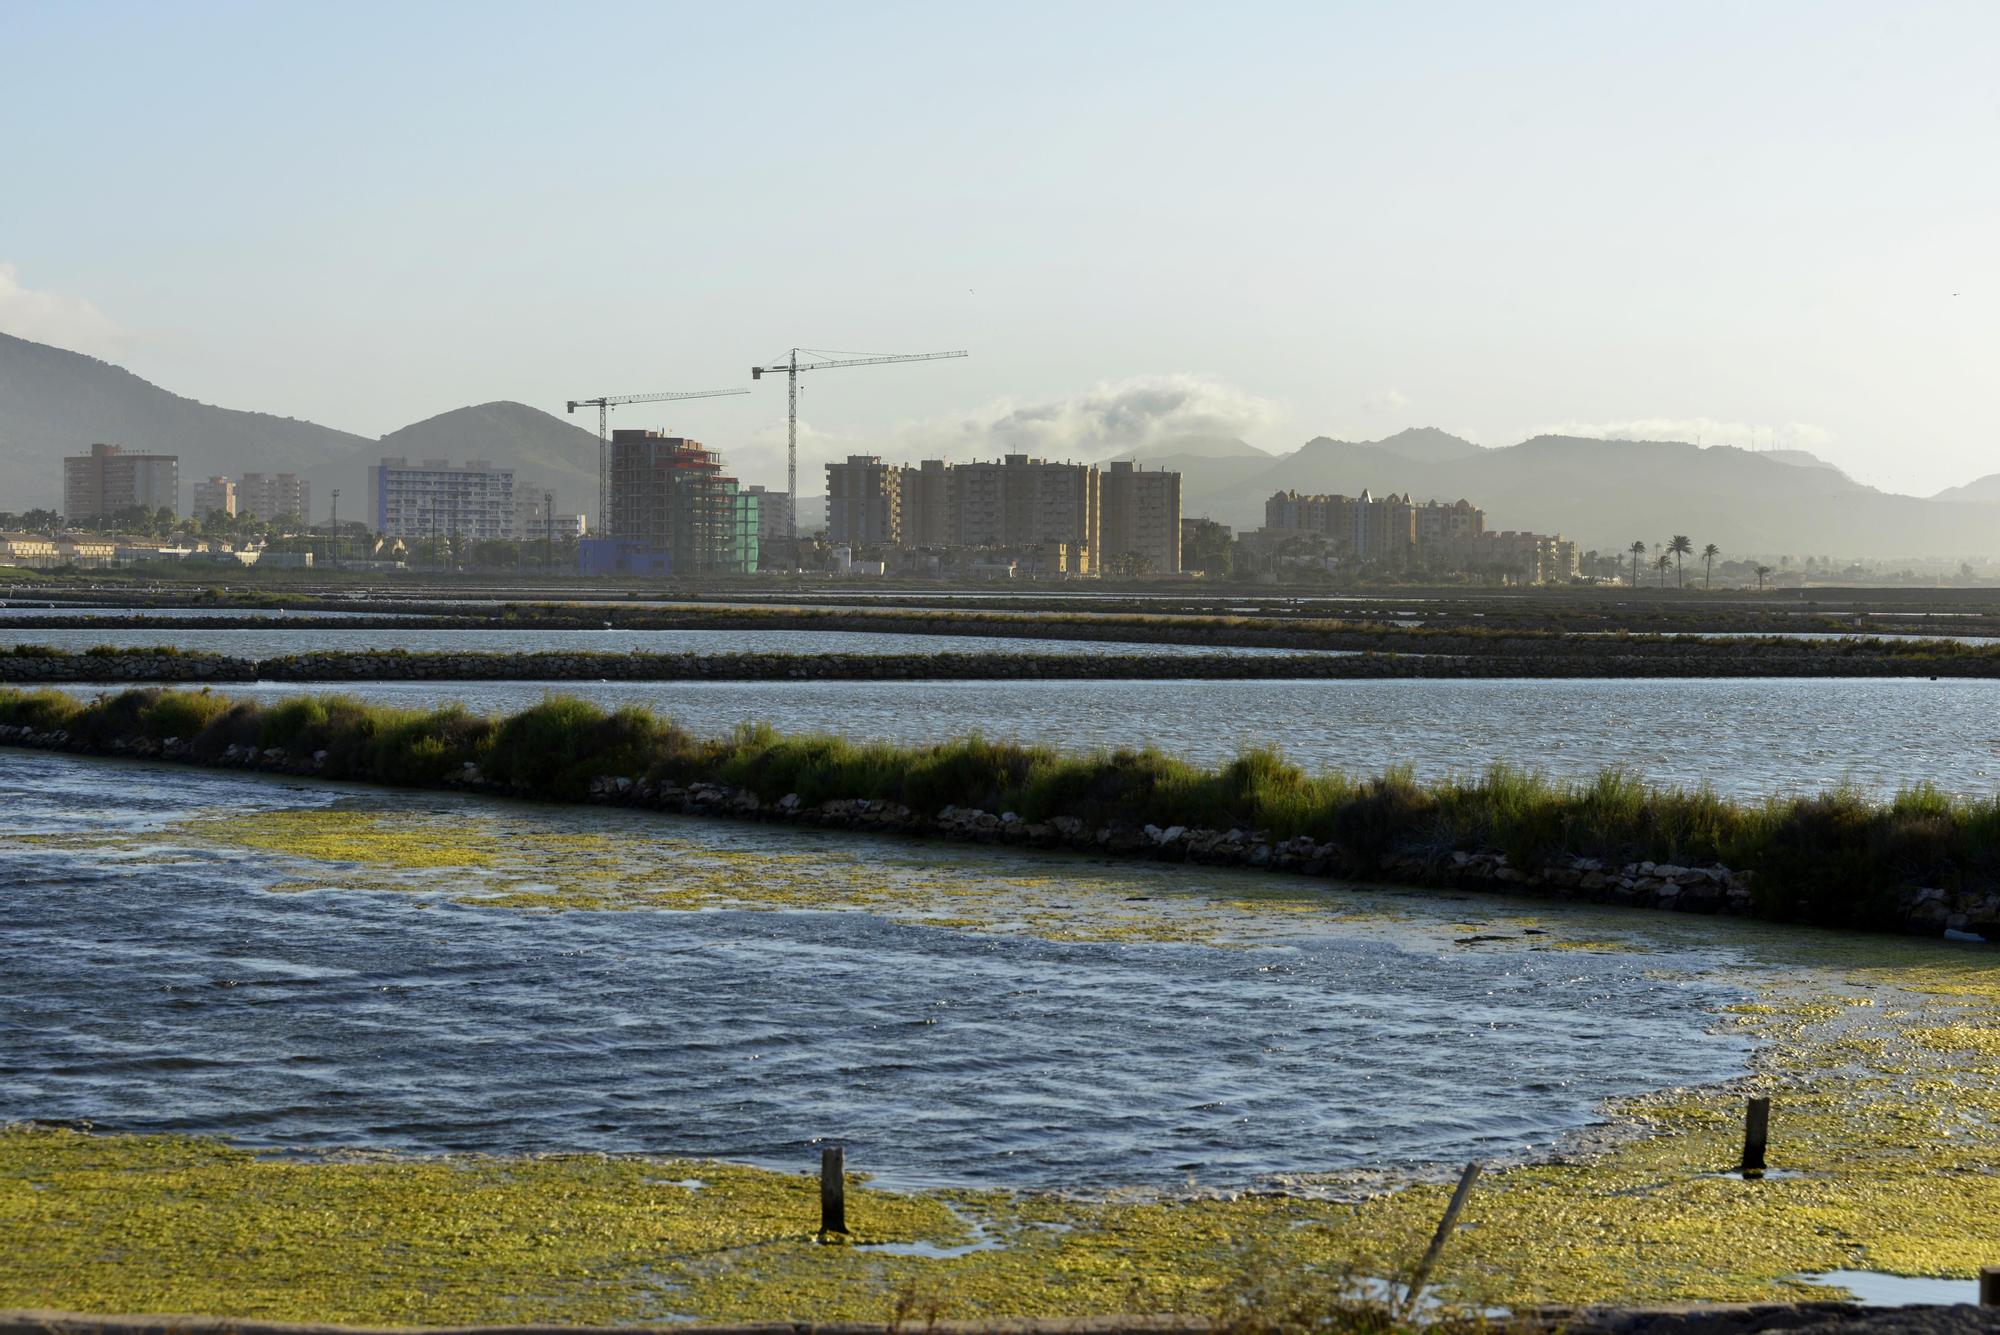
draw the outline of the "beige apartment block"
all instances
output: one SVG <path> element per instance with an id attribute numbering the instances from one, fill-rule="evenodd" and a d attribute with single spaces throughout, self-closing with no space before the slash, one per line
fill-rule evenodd
<path id="1" fill-rule="evenodd" d="M 310 484 L 292 473 L 245 472 L 237 483 L 237 513 L 269 521 L 285 515 L 294 514 L 310 520 Z"/>
<path id="2" fill-rule="evenodd" d="M 1101 475 L 1100 494 L 1101 527 L 1100 562 L 1106 568 L 1126 557 L 1137 558 L 1143 574 L 1179 574 L 1181 567 L 1182 486 L 1180 473 L 1163 471 L 1145 472 L 1129 461 L 1116 461 Z"/>
<path id="3" fill-rule="evenodd" d="M 204 481 L 195 483 L 192 489 L 191 516 L 196 519 L 206 519 L 209 515 L 219 512 L 232 517 L 237 514 L 237 494 L 235 485 L 227 476 L 212 476 Z"/>
<path id="4" fill-rule="evenodd" d="M 64 515 L 71 523 L 100 518 L 137 505 L 152 511 L 165 508 L 179 514 L 178 455 L 128 453 L 115 444 L 92 444 L 88 455 L 66 457 L 63 462 L 63 489 Z"/>

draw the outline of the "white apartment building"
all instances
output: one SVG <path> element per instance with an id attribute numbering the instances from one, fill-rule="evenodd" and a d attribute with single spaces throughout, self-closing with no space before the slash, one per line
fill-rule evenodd
<path id="1" fill-rule="evenodd" d="M 368 521 L 384 537 L 408 538 L 457 537 L 478 540 L 503 540 L 513 537 L 517 520 L 513 470 L 495 468 L 484 460 L 470 460 L 456 468 L 441 458 L 411 463 L 407 459 L 386 457 L 369 469 Z"/>

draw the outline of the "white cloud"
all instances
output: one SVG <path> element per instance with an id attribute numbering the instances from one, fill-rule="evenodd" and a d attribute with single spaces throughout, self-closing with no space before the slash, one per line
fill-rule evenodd
<path id="1" fill-rule="evenodd" d="M 101 354 L 114 351 L 123 343 L 123 331 L 87 298 L 61 293 L 31 289 L 19 284 L 17 266 L 0 260 L 0 332 L 76 351 Z"/>
<path id="2" fill-rule="evenodd" d="M 1394 412 L 1407 407 L 1411 400 L 1398 389 L 1391 387 L 1367 400 L 1363 405 L 1365 409 L 1371 412 Z"/>
<path id="3" fill-rule="evenodd" d="M 1833 442 L 1832 432 L 1811 423 L 1790 422 L 1780 424 L 1727 421 L 1703 417 L 1687 418 L 1649 418 L 1595 422 L 1573 421 L 1542 425 L 1523 433 L 1523 438 L 1546 434 L 1605 439 L 1694 442 L 1706 446 L 1728 445 L 1744 448 L 1782 448 L 1815 451 Z"/>
<path id="4" fill-rule="evenodd" d="M 800 491 L 807 496 L 824 491 L 824 464 L 852 453 L 879 455 L 892 462 L 913 463 L 928 457 L 961 461 L 1019 452 L 1054 458 L 1095 461 L 1189 435 L 1243 437 L 1268 428 L 1282 417 L 1276 405 L 1210 378 L 1188 374 L 1163 374 L 1106 382 L 1059 398 L 1027 402 L 1007 396 L 965 411 L 901 423 L 882 434 L 864 436 L 818 430 L 802 417 L 799 423 Z M 783 486 L 785 426 L 781 418 L 759 429 L 727 454 L 734 473 Z"/>

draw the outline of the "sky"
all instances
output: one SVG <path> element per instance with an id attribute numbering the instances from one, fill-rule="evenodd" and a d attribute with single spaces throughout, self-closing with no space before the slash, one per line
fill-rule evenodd
<path id="1" fill-rule="evenodd" d="M 1499 446 L 1545 430 L 1807 448 L 1881 488 L 1923 495 L 2000 469 L 2000 5 L 1978 3 L 1066 4 L 245 3 L 0 3 L 0 330 L 102 356 L 187 396 L 375 435 L 464 404 L 515 398 L 559 413 L 570 397 L 743 386 L 752 395 L 622 411 L 620 425 L 669 427 L 720 447 L 746 481 L 783 485 L 784 385 L 746 375 L 795 345 L 861 353 L 969 349 L 968 359 L 826 371 L 802 378 L 802 470 L 843 452 L 991 454 L 1010 447 L 1081 459 L 1201 431 L 1285 452 L 1316 434 L 1363 440 L 1426 424 Z"/>

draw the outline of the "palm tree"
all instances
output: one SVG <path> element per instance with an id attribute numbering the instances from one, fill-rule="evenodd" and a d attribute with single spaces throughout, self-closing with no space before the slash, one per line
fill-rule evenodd
<path id="1" fill-rule="evenodd" d="M 1635 589 L 1639 586 L 1640 572 L 1639 562 L 1646 552 L 1646 545 L 1643 540 L 1635 540 L 1629 549 L 1633 559 L 1633 573 L 1632 584 Z"/>
<path id="2" fill-rule="evenodd" d="M 1712 568 L 1714 559 L 1719 555 L 1721 550 L 1717 544 L 1710 542 L 1703 547 L 1701 554 L 1705 562 L 1704 586 L 1706 590 L 1712 586 Z"/>
<path id="3" fill-rule="evenodd" d="M 1766 578 L 1772 573 L 1772 568 L 1767 565 L 1759 564 L 1754 568 L 1759 581 L 1759 592 L 1764 590 Z"/>
<path id="4" fill-rule="evenodd" d="M 1673 535 L 1667 547 L 1667 552 L 1673 554 L 1678 588 L 1685 587 L 1682 575 L 1681 559 L 1684 555 L 1692 553 L 1693 547 L 1690 538 L 1685 535 Z"/>
<path id="5" fill-rule="evenodd" d="M 1673 565 L 1673 557 L 1662 551 L 1655 563 L 1658 574 L 1659 587 L 1664 588 L 1664 576 Z"/>

